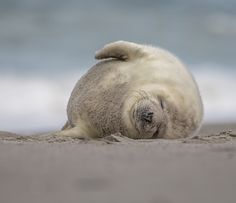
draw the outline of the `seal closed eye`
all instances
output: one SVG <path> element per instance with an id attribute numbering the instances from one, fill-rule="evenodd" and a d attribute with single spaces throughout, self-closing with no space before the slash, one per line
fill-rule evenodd
<path id="1" fill-rule="evenodd" d="M 93 66 L 77 83 L 71 94 L 68 104 L 67 109 L 68 120 L 60 135 L 81 138 L 95 138 L 102 137 L 118 132 L 130 138 L 136 139 L 161 138 L 178 138 L 185 137 L 195 132 L 199 127 L 201 123 L 203 112 L 202 101 L 196 84 L 192 76 L 180 60 L 168 52 L 152 46 L 142 45 L 124 41 L 118 41 L 106 45 L 100 50 L 96 52 L 95 58 L 101 61 Z"/>

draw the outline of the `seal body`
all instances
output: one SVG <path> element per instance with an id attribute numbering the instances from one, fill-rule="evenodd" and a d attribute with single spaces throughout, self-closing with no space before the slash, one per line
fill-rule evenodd
<path id="1" fill-rule="evenodd" d="M 109 44 L 96 53 L 96 59 L 103 60 L 91 68 L 77 83 L 71 94 L 67 107 L 68 121 L 66 125 L 63 129 L 62 134 L 82 138 L 97 138 L 102 137 L 119 132 L 125 136 L 136 139 L 145 138 L 178 138 L 185 137 L 192 134 L 200 127 L 203 114 L 203 108 L 201 99 L 198 88 L 192 76 L 183 64 L 174 56 L 168 52 L 158 48 L 122 41 L 118 41 Z"/>

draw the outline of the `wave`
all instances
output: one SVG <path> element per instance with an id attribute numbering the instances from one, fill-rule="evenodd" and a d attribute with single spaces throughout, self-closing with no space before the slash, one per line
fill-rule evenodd
<path id="1" fill-rule="evenodd" d="M 236 79 L 235 81 L 236 72 L 233 68 L 229 67 L 224 67 L 212 64 L 202 64 L 192 67 L 194 75 L 199 87 L 203 101 L 205 114 L 204 118 L 204 122 L 208 123 L 225 122 L 223 123 L 232 122 L 236 122 L 236 103 L 235 105 L 236 97 Z"/>
<path id="2" fill-rule="evenodd" d="M 66 107 L 69 96 L 77 80 L 82 74 L 81 72 L 76 72 L 52 79 L 46 78 L 7 75 L 1 76 L 0 81 L 0 130 L 15 131 L 25 133 L 29 133 L 43 131 L 60 129 L 66 121 Z M 236 122 L 236 107 L 235 103 L 236 99 L 236 87 L 235 72 L 231 69 L 224 70 L 223 68 L 212 67 L 212 65 L 205 65 L 193 66 L 193 73 L 198 84 L 203 100 L 205 112 L 204 121 L 206 123 L 221 122 Z"/>
<path id="3" fill-rule="evenodd" d="M 71 91 L 78 77 L 81 73 L 66 75 L 62 77 L 55 79 L 33 77 L 4 75 L 0 79 L 0 130 L 15 131 L 25 133 L 29 132 L 29 133 L 49 130 L 60 129 L 66 121 L 66 106 Z"/>

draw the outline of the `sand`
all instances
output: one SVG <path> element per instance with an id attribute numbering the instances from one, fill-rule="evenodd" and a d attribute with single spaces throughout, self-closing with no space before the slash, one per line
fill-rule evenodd
<path id="1" fill-rule="evenodd" d="M 88 141 L 55 139 L 54 137 L 46 138 L 41 136 L 25 137 L 0 131 L 0 203 L 67 203 L 71 202 L 82 203 L 198 203 L 236 203 L 236 125 L 232 124 L 204 126 L 198 135 L 190 138 L 177 140 L 144 140 L 134 141 L 118 135 L 99 141 Z"/>

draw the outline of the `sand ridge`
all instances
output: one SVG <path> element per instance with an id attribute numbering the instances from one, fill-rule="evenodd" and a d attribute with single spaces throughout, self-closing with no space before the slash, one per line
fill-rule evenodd
<path id="1" fill-rule="evenodd" d="M 144 143 L 159 142 L 161 139 L 142 139 L 136 140 L 130 139 L 126 137 L 119 133 L 114 134 L 103 138 L 86 140 L 74 138 L 57 136 L 54 132 L 40 134 L 28 135 L 23 135 L 2 131 L 0 131 L 0 141 L 25 142 L 37 142 L 60 143 L 64 142 L 69 143 L 97 143 L 102 142 L 100 143 L 115 144 L 115 143 L 130 144 Z M 218 143 L 223 143 L 233 141 L 236 139 L 236 125 L 232 124 L 230 126 L 226 126 L 218 130 L 219 126 L 204 126 L 200 132 L 196 135 L 190 137 L 174 140 L 169 140 L 170 142 L 189 143 L 196 144 L 213 143 L 211 144 Z"/>

